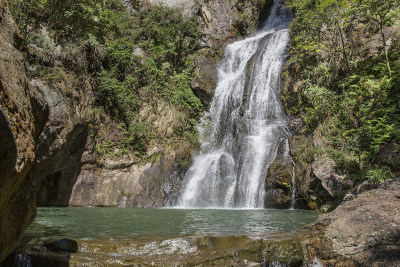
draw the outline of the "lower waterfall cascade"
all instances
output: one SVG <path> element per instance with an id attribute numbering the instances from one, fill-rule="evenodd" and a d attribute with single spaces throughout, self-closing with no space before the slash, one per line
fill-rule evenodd
<path id="1" fill-rule="evenodd" d="M 192 164 L 184 177 L 181 194 L 178 199 L 176 206 L 184 208 L 264 208 L 264 203 L 266 186 L 265 182 L 269 167 L 275 160 L 279 153 L 290 158 L 288 138 L 290 134 L 285 114 L 280 99 L 280 89 L 281 85 L 280 76 L 282 67 L 285 61 L 287 46 L 290 38 L 289 29 L 291 18 L 290 12 L 282 7 L 282 1 L 275 0 L 268 19 L 263 26 L 255 35 L 228 45 L 218 69 L 218 82 L 210 109 L 202 119 L 198 127 L 200 135 L 201 147 L 200 151 L 193 159 Z M 294 202 L 295 189 L 293 185 L 292 194 L 292 206 Z"/>

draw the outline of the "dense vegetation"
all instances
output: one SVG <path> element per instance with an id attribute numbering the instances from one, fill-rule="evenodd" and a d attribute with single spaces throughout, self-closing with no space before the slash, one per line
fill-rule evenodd
<path id="1" fill-rule="evenodd" d="M 200 101 L 193 93 L 190 87 L 192 63 L 192 57 L 199 48 L 198 42 L 200 35 L 195 19 L 185 19 L 172 9 L 162 6 L 139 6 L 138 1 L 131 1 L 136 13 L 130 13 L 117 0 L 68 0 L 64 1 L 52 0 L 12 0 L 10 4 L 11 11 L 19 26 L 24 39 L 31 47 L 28 52 L 32 78 L 42 78 L 59 89 L 61 84 L 70 83 L 76 92 L 85 86 L 90 88 L 94 99 L 91 104 L 92 110 L 95 114 L 88 122 L 93 136 L 100 140 L 97 151 L 108 154 L 118 148 L 119 152 L 133 151 L 139 156 L 147 150 L 152 140 L 162 143 L 172 138 L 182 138 L 196 145 L 196 134 L 194 126 L 202 111 L 203 107 Z M 154 126 L 155 117 L 166 106 L 173 111 L 172 135 L 160 134 Z M 119 124 L 118 131 L 124 135 L 118 139 L 106 137 L 114 134 L 101 133 L 107 129 L 98 126 L 107 116 Z M 63 91 L 70 98 L 74 97 L 73 89 L 64 86 Z"/>
<path id="2" fill-rule="evenodd" d="M 133 151 L 139 155 L 144 154 L 153 140 L 163 141 L 172 138 L 182 138 L 196 145 L 195 123 L 203 109 L 201 102 L 193 93 L 190 87 L 192 64 L 191 60 L 198 50 L 200 34 L 194 19 L 184 19 L 176 12 L 166 7 L 139 6 L 138 1 L 131 1 L 137 12 L 131 14 L 117 0 L 68 0 L 64 1 L 48 0 L 11 0 L 10 6 L 25 41 L 36 48 L 28 51 L 32 77 L 42 79 L 63 89 L 67 97 L 74 98 L 74 92 L 66 84 L 71 84 L 77 90 L 85 85 L 90 87 L 94 97 L 91 106 L 95 115 L 88 123 L 99 142 L 98 152 L 109 153 L 117 148 L 121 151 Z M 308 132 L 323 135 L 323 146 L 305 148 L 303 158 L 309 165 L 316 156 L 327 155 L 335 160 L 341 170 L 351 178 L 367 177 L 378 183 L 400 171 L 399 141 L 400 135 L 400 60 L 399 9 L 397 0 L 288 0 L 288 5 L 293 10 L 294 18 L 291 28 L 292 42 L 288 69 L 284 74 L 291 79 L 293 91 L 285 91 L 283 95 L 290 115 L 300 115 L 306 123 Z M 154 118 L 166 104 L 173 112 L 173 135 L 161 134 L 155 129 Z M 116 139 L 107 137 L 99 126 L 107 115 L 117 124 L 122 137 Z M 244 12 L 241 16 L 243 25 L 254 23 Z M 380 156 L 386 148 L 390 156 Z"/>
<path id="3" fill-rule="evenodd" d="M 340 170 L 355 180 L 367 178 L 374 182 L 380 182 L 399 173 L 400 169 L 400 54 L 400 21 L 399 2 L 395 0 L 289 0 L 288 4 L 295 14 L 291 27 L 292 39 L 292 47 L 290 54 L 289 66 L 284 75 L 291 80 L 292 91 L 283 92 L 290 115 L 300 115 L 306 123 L 308 132 L 323 136 L 321 146 L 304 148 L 303 158 L 310 163 L 318 156 L 325 155 L 335 160 Z"/>

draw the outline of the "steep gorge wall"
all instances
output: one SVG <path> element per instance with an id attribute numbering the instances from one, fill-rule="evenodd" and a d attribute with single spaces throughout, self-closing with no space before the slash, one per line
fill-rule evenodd
<path id="1" fill-rule="evenodd" d="M 36 215 L 35 191 L 34 189 L 37 181 L 32 174 L 33 168 L 36 158 L 36 149 L 39 135 L 45 123 L 48 111 L 47 106 L 36 90 L 30 86 L 25 70 L 25 62 L 21 52 L 23 48 L 17 27 L 11 16 L 6 1 L 0 1 L 0 8 L 0 171 L 0 261 L 9 253 L 18 242 L 24 231 L 34 219 Z"/>

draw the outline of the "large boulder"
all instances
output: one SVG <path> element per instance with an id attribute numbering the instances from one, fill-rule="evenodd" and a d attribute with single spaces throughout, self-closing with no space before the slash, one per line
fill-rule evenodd
<path id="1" fill-rule="evenodd" d="M 342 203 L 339 207 L 332 212 L 321 216 L 316 223 L 309 227 L 315 232 L 311 237 L 302 242 L 305 259 L 308 263 L 318 262 L 324 266 L 400 266 L 400 180 L 388 180 L 377 189 L 371 190 L 358 195 L 356 199 Z"/>
<path id="2" fill-rule="evenodd" d="M 2 0 L 0 4 L 0 171 L 0 261 L 2 261 L 18 242 L 24 231 L 30 224 L 36 216 L 35 195 L 34 189 L 35 181 L 30 173 L 35 161 L 35 151 L 38 137 L 46 120 L 48 111 L 42 99 L 37 95 L 29 84 L 25 71 L 24 58 L 20 51 L 24 48 L 16 25 L 7 6 L 7 1 Z"/>
<path id="3" fill-rule="evenodd" d="M 328 193 L 330 197 L 335 197 L 343 193 L 343 190 L 350 189 L 353 185 L 351 181 L 346 179 L 342 176 L 337 174 L 335 171 L 336 163 L 332 159 L 326 158 L 319 158 L 312 163 L 312 167 L 314 175 L 319 179 L 324 190 Z"/>

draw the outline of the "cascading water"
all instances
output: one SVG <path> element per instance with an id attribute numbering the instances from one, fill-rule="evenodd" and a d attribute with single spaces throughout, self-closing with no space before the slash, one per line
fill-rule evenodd
<path id="1" fill-rule="evenodd" d="M 291 18 L 289 12 L 281 7 L 280 1 L 275 1 L 268 20 L 262 30 L 255 35 L 227 46 L 222 62 L 218 69 L 218 85 L 209 111 L 203 118 L 199 128 L 200 136 L 202 144 L 200 153 L 193 159 L 193 163 L 185 176 L 181 195 L 176 206 L 188 208 L 211 208 L 215 207 L 230 208 L 264 208 L 265 182 L 269 166 L 274 162 L 281 144 L 285 144 L 283 154 L 288 154 L 288 140 L 289 132 L 286 119 L 280 101 L 280 77 L 281 69 L 285 59 L 286 48 L 289 40 L 289 26 Z"/>

